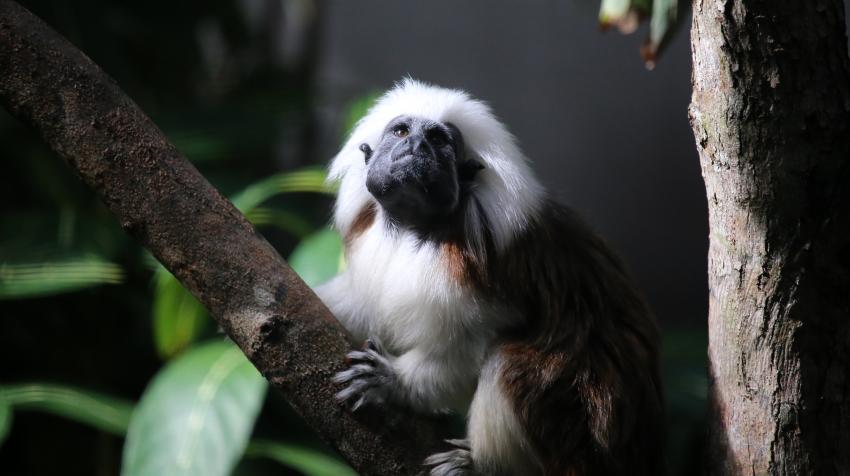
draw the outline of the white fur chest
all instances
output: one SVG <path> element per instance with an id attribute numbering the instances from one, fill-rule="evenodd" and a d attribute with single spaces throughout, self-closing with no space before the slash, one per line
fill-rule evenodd
<path id="1" fill-rule="evenodd" d="M 481 326 L 482 310 L 474 294 L 451 276 L 439 249 L 435 244 L 419 241 L 409 232 L 389 233 L 377 219 L 374 224 L 352 243 L 348 256 L 348 268 L 342 277 L 348 281 L 349 308 L 352 327 L 370 336 L 377 336 L 390 348 L 401 351 L 420 346 L 436 349 L 442 347 L 469 344 L 468 339 L 477 340 L 482 335 L 476 328 Z"/>
<path id="2" fill-rule="evenodd" d="M 388 231 L 379 212 L 372 224 L 351 242 L 347 251 L 348 265 L 344 272 L 316 290 L 325 303 L 356 339 L 378 338 L 389 353 L 394 370 L 402 382 L 410 404 L 417 408 L 428 410 L 447 409 L 463 410 L 472 396 L 479 373 L 499 326 L 507 314 L 477 295 L 476 291 L 457 279 L 457 263 L 452 263 L 437 244 L 421 241 L 410 233 Z"/>

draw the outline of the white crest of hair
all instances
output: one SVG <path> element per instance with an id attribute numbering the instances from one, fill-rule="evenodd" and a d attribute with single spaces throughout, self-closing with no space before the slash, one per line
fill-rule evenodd
<path id="1" fill-rule="evenodd" d="M 407 77 L 380 98 L 364 117 L 357 124 L 343 147 L 331 164 L 329 180 L 340 180 L 340 188 L 335 210 L 334 224 L 345 235 L 355 218 L 371 198 L 366 188 L 366 166 L 360 145 L 366 143 L 374 149 L 390 120 L 401 115 L 420 117 L 444 123 L 452 123 L 462 132 L 468 153 L 481 162 L 484 167 L 477 175 L 472 193 L 481 207 L 491 231 L 494 243 L 499 250 L 505 248 L 536 214 L 542 201 L 543 189 L 533 174 L 514 137 L 496 117 L 485 103 L 472 98 L 464 91 L 433 86 Z M 467 236 L 475 236 L 481 231 L 471 228 Z M 468 223 L 467 227 L 479 227 L 480 222 Z"/>

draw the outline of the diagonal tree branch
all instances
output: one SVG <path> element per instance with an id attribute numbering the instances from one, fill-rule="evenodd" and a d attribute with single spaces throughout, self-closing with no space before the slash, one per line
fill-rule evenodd
<path id="1" fill-rule="evenodd" d="M 207 182 L 139 108 L 97 65 L 35 16 L 11 0 L 0 0 L 0 102 L 15 116 L 34 127 L 51 146 L 101 198 L 118 219 L 122 227 L 155 255 L 207 308 L 258 369 L 283 394 L 296 411 L 361 474 L 395 476 L 423 473 L 422 460 L 439 445 L 435 422 L 395 412 L 356 418 L 337 404 L 332 396 L 338 390 L 329 378 L 343 367 L 343 356 L 352 344 L 348 335 L 321 302 L 234 206 Z"/>

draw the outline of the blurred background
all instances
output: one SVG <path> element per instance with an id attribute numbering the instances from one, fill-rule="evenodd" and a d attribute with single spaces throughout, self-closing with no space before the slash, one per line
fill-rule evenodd
<path id="1" fill-rule="evenodd" d="M 333 194 L 323 183 L 323 168 L 375 96 L 406 75 L 445 86 L 462 88 L 487 101 L 517 137 L 545 185 L 557 199 L 577 209 L 625 259 L 661 322 L 669 427 L 668 459 L 671 474 L 694 474 L 700 466 L 699 448 L 704 430 L 707 212 L 697 155 L 688 121 L 689 79 L 688 11 L 653 72 L 646 70 L 638 52 L 646 27 L 629 36 L 599 31 L 597 0 L 482 1 L 209 0 L 205 2 L 134 2 L 35 0 L 21 3 L 60 32 L 110 74 L 217 188 L 238 205 L 310 284 L 320 282 L 338 271 L 339 238 L 327 228 Z M 35 134 L 0 110 L 0 381 L 0 475 L 172 474 L 175 457 L 187 474 L 275 474 L 343 476 L 351 473 L 300 421 L 218 332 L 213 322 L 171 276 L 121 231 L 114 218 Z M 211 397 L 197 389 L 213 382 L 216 390 Z"/>

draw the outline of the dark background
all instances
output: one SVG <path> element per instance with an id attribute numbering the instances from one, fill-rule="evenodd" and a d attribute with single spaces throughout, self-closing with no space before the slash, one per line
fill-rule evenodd
<path id="1" fill-rule="evenodd" d="M 705 393 L 705 318 L 707 311 L 706 258 L 708 235 L 706 201 L 687 113 L 689 97 L 689 12 L 654 71 L 646 71 L 637 52 L 646 27 L 631 36 L 599 31 L 596 19 L 599 2 L 587 0 L 508 1 L 240 0 L 115 2 L 107 1 L 32 0 L 21 2 L 63 34 L 110 74 L 217 188 L 229 195 L 271 174 L 310 164 L 326 164 L 343 140 L 347 127 L 369 99 L 406 75 L 445 86 L 461 88 L 488 102 L 519 140 L 542 181 L 554 196 L 578 210 L 623 256 L 660 319 L 664 339 L 663 366 L 668 403 L 670 474 L 695 474 L 699 467 Z M 0 300 L 0 385 L 33 381 L 66 384 L 136 401 L 163 363 L 152 343 L 151 308 L 153 271 L 139 247 L 127 237 L 96 198 L 32 132 L 0 110 L 0 264 L 43 260 L 62 249 L 95 252 L 123 267 L 124 283 L 47 296 Z M 123 439 L 59 417 L 36 412 L 16 412 L 10 436 L 0 447 L 0 475 L 111 475 L 119 472 Z M 322 447 L 275 393 L 269 394 L 254 435 Z M 270 205 L 297 215 L 312 227 L 320 227 L 330 219 L 330 199 L 302 193 L 279 198 Z M 260 230 L 286 257 L 299 240 L 290 234 L 269 226 Z M 273 464 L 239 464 L 239 474 L 296 474 Z M 211 324 L 202 337 L 220 338 Z"/>

